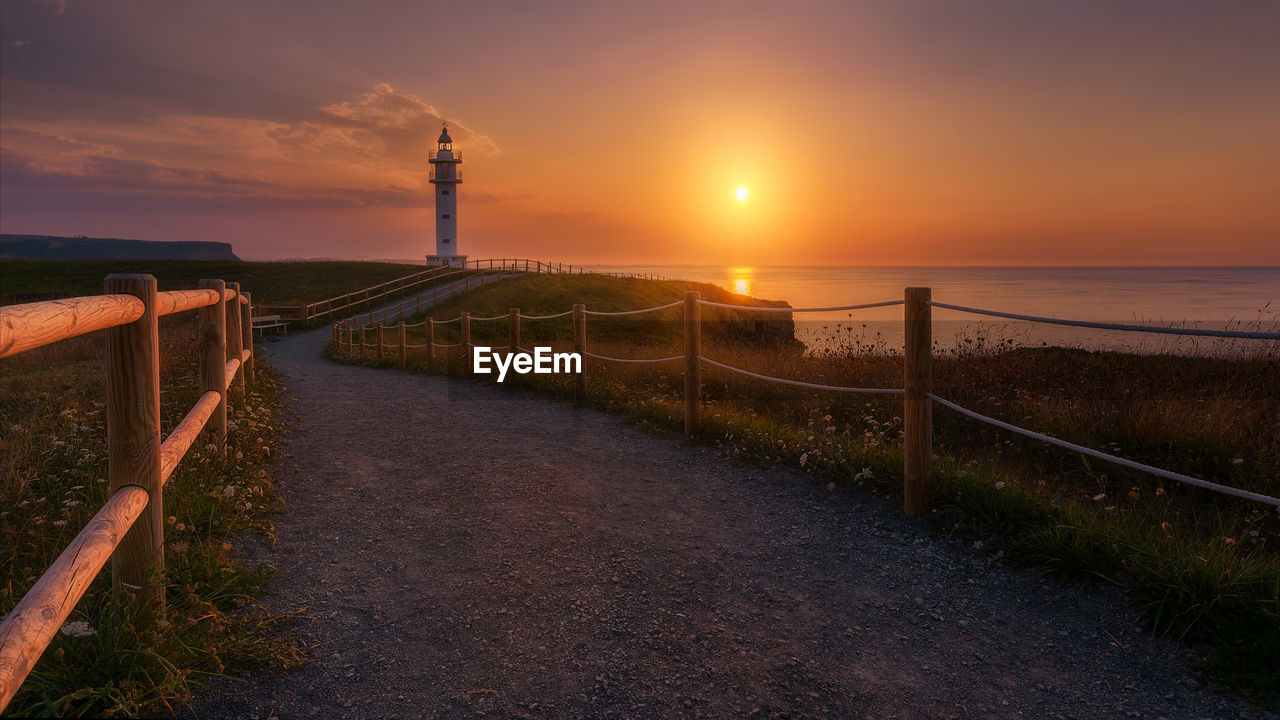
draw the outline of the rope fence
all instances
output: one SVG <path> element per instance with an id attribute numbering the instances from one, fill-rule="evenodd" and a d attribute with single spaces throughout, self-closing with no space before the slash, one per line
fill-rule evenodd
<path id="1" fill-rule="evenodd" d="M 1124 324 L 1071 320 L 996 311 L 943 303 L 931 302 L 930 306 L 967 313 L 1040 323 L 1094 329 L 1176 335 L 1247 339 L 1280 340 L 1280 333 L 1169 327 L 1133 324 Z"/>
<path id="2" fill-rule="evenodd" d="M 817 390 L 850 393 L 892 395 L 902 395 L 904 390 L 896 388 L 863 388 L 826 385 L 780 378 L 759 374 L 718 362 L 704 356 L 700 356 L 699 360 L 709 365 L 739 374 L 761 380 L 780 384 Z"/>
<path id="3" fill-rule="evenodd" d="M 929 512 L 933 445 L 930 403 L 935 403 L 971 418 L 1033 439 L 1140 472 L 1230 496 L 1280 507 L 1276 498 L 1132 461 L 999 421 L 943 399 L 932 393 L 932 307 L 1032 322 L 1041 322 L 1095 329 L 1264 340 L 1280 340 L 1280 333 L 1180 328 L 1079 321 L 986 310 L 931 301 L 931 288 L 907 288 L 902 299 L 837 306 L 796 308 L 738 305 L 702 300 L 696 291 L 687 291 L 684 300 L 646 308 L 617 311 L 593 311 L 580 304 L 567 311 L 546 315 L 524 315 L 516 307 L 504 316 L 472 317 L 466 313 L 448 320 L 427 320 L 427 343 L 406 345 L 401 324 L 401 367 L 406 347 L 427 348 L 430 368 L 435 364 L 435 349 L 463 348 L 466 353 L 471 348 L 470 321 L 497 321 L 505 319 L 510 323 L 507 347 L 529 352 L 520 345 L 519 319 L 543 320 L 572 316 L 574 348 L 579 355 L 610 363 L 655 364 L 684 360 L 685 389 L 685 434 L 695 435 L 701 423 L 701 368 L 705 365 L 759 381 L 823 392 L 896 396 L 903 396 L 904 476 L 904 509 L 915 517 Z M 701 354 L 701 312 L 702 305 L 742 312 L 791 313 L 848 311 L 895 306 L 904 306 L 904 386 L 900 388 L 872 388 L 832 385 L 765 375 L 718 361 Z M 661 311 L 683 306 L 685 354 L 659 358 L 619 358 L 591 352 L 586 347 L 586 316 L 621 317 Z M 433 325 L 461 322 L 461 342 L 450 344 L 434 342 Z M 585 403 L 585 371 L 576 375 L 575 402 Z M 347 347 L 367 346 L 350 340 L 355 329 L 346 329 Z M 334 325 L 334 341 L 342 343 L 343 328 Z"/>

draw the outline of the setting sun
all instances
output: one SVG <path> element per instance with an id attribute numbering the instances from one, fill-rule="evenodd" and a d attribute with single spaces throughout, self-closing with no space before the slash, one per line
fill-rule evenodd
<path id="1" fill-rule="evenodd" d="M 748 189 L 744 186 L 739 186 L 735 192 L 735 196 L 738 202 L 745 202 L 748 197 L 749 193 Z"/>

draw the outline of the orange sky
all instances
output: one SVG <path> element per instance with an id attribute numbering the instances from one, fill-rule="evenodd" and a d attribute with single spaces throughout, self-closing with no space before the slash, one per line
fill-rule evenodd
<path id="1" fill-rule="evenodd" d="M 0 48 L 0 226 L 3 232 L 231 241 L 242 257 L 416 258 L 432 251 L 434 231 L 425 157 L 444 118 L 463 156 L 459 248 L 473 257 L 526 256 L 581 263 L 848 264 L 1280 264 L 1280 94 L 1273 89 L 1280 59 L 1271 29 L 1280 25 L 1280 5 L 1165 2 L 1047 4 L 989 0 L 976 2 L 636 4 L 550 3 L 374 4 L 237 2 L 198 6 L 73 2 L 8 3 Z M 745 204 L 732 196 L 739 184 L 751 189 Z"/>

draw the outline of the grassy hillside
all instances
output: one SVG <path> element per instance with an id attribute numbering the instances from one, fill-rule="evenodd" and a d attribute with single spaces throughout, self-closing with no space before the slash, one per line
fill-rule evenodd
<path id="1" fill-rule="evenodd" d="M 0 260 L 0 304 L 5 304 L 102 293 L 104 277 L 112 273 L 148 273 L 156 276 L 161 290 L 193 289 L 200 279 L 211 278 L 237 282 L 261 304 L 301 304 L 339 295 L 424 270 L 425 266 L 377 262 L 331 261 L 267 262 L 119 260 L 95 261 L 36 261 Z"/>
<path id="2" fill-rule="evenodd" d="M 734 294 L 715 285 L 686 281 L 665 281 L 597 275 L 535 275 L 530 274 L 473 290 L 442 303 L 432 315 L 438 320 L 457 317 L 464 310 L 479 318 L 506 315 L 511 307 L 519 307 L 524 315 L 550 315 L 570 310 L 575 303 L 583 303 L 589 311 L 617 312 L 664 305 L 683 300 L 686 291 L 699 290 L 703 299 L 721 303 L 786 308 L 786 302 L 761 300 Z M 788 314 L 741 313 L 703 306 L 704 337 L 711 342 L 749 341 L 754 344 L 797 351 L 804 349 L 794 337 L 794 324 Z M 681 308 L 677 308 L 631 316 L 590 316 L 587 321 L 588 342 L 626 341 L 647 346 L 676 346 L 682 341 Z M 522 339 L 526 344 L 531 341 L 572 340 L 571 316 L 552 320 L 523 320 Z M 508 327 L 505 321 L 475 322 L 472 326 L 473 341 L 504 344 Z M 457 323 L 437 328 L 439 342 L 456 342 Z M 415 328 L 414 336 L 421 336 L 422 328 Z M 416 323 L 423 315 L 409 320 Z"/>

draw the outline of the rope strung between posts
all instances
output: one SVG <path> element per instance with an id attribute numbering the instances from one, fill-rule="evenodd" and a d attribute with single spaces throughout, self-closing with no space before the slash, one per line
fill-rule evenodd
<path id="1" fill-rule="evenodd" d="M 584 310 L 587 315 L 608 316 L 621 316 L 641 314 L 645 313 L 658 311 L 682 305 L 684 301 L 678 301 L 667 304 L 643 309 L 625 311 L 614 311 L 616 312 Z"/>
<path id="2" fill-rule="evenodd" d="M 461 347 L 461 343 L 450 344 L 436 343 L 435 342 L 434 346 L 440 348 L 456 348 Z"/>
<path id="3" fill-rule="evenodd" d="M 703 356 L 699 356 L 699 360 L 720 368 L 733 372 L 758 379 L 788 385 L 813 389 L 840 392 L 867 394 L 896 395 L 904 394 L 903 389 L 889 388 L 860 388 L 837 386 L 832 386 L 767 376 L 755 373 L 718 362 Z"/>
<path id="4" fill-rule="evenodd" d="M 1097 329 L 1142 332 L 1179 335 L 1251 339 L 1280 340 L 1280 333 L 1182 328 L 1081 321 L 1026 315 L 981 309 L 930 301 L 931 306 L 969 313 L 1034 322 Z"/>
<path id="5" fill-rule="evenodd" d="M 573 311 L 570 310 L 559 313 L 548 315 L 526 315 L 522 313 L 518 314 L 518 318 L 533 320 L 544 320 L 557 318 L 572 315 Z"/>
<path id="6" fill-rule="evenodd" d="M 1034 439 L 1125 467 L 1194 486 L 1234 496 L 1280 507 L 1280 499 L 1207 481 L 1129 460 L 1078 445 L 1000 421 L 965 408 L 942 398 L 932 393 L 926 393 L 929 398 L 948 408 L 976 420 Z"/>
<path id="7" fill-rule="evenodd" d="M 489 321 L 506 320 L 510 318 L 509 314 L 498 315 L 500 316 L 488 317 L 471 317 L 471 321 Z"/>
<path id="8" fill-rule="evenodd" d="M 685 356 L 674 356 L 662 358 L 644 359 L 631 359 L 617 358 L 600 355 L 583 350 L 583 354 L 587 356 L 601 360 L 613 362 L 642 364 L 643 363 L 657 363 L 668 362 L 678 360 L 683 360 Z"/>
<path id="9" fill-rule="evenodd" d="M 405 348 L 423 348 L 427 347 L 427 343 L 416 344 L 412 344 L 406 343 Z"/>
<path id="10" fill-rule="evenodd" d="M 461 316 L 460 316 L 447 320 L 436 320 L 435 323 L 438 324 L 444 324 L 457 322 L 461 320 Z"/>
<path id="11" fill-rule="evenodd" d="M 799 308 L 781 307 L 745 306 L 719 303 L 699 299 L 698 304 L 743 311 L 791 313 L 800 312 L 828 312 L 852 310 L 903 305 L 905 300 L 895 300 L 846 306 Z"/>
<path id="12" fill-rule="evenodd" d="M 415 323 L 406 323 L 405 326 L 407 328 L 414 327 L 418 327 L 425 326 L 426 320 L 421 321 L 423 322 Z"/>

